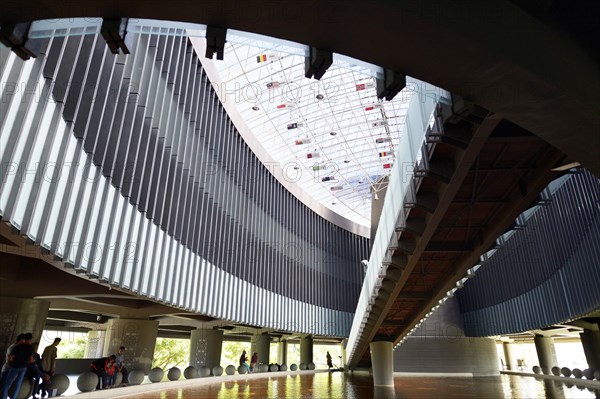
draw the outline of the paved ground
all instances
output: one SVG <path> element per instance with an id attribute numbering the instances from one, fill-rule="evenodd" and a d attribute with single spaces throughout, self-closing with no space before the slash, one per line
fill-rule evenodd
<path id="1" fill-rule="evenodd" d="M 463 377 L 395 377 L 395 388 L 374 389 L 371 377 L 367 374 L 344 375 L 340 372 L 333 373 L 323 372 L 301 372 L 289 375 L 285 373 L 256 374 L 248 376 L 225 376 L 138 386 L 77 395 L 73 398 L 171 399 L 225 399 L 236 398 L 277 399 L 281 398 L 316 399 L 328 398 L 353 399 L 371 398 L 378 399 L 405 398 L 427 399 L 454 398 L 468 399 L 505 398 L 600 398 L 600 389 L 579 387 L 558 381 L 535 379 L 531 377 L 508 375 L 475 378 Z"/>

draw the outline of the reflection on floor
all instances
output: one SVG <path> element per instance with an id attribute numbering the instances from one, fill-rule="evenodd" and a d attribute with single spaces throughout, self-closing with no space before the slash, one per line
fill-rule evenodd
<path id="1" fill-rule="evenodd" d="M 496 377 L 462 378 L 456 377 L 396 377 L 394 388 L 374 388 L 370 375 L 345 375 L 341 373 L 321 373 L 312 375 L 291 375 L 284 377 L 270 377 L 252 380 L 231 381 L 202 386 L 144 393 L 120 398 L 135 399 L 196 399 L 205 398 L 230 399 L 234 398 L 273 399 L 285 398 L 312 399 L 332 398 L 349 399 L 372 398 L 378 399 L 405 398 L 458 398 L 462 399 L 507 398 L 551 398 L 555 399 L 570 398 L 600 398 L 600 390 L 567 386 L 561 382 L 539 380 L 529 377 L 503 375 Z"/>

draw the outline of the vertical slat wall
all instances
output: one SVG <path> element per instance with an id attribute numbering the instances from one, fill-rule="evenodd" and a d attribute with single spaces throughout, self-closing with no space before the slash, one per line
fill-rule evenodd
<path id="1" fill-rule="evenodd" d="M 183 32 L 171 29 L 172 35 L 140 34 L 134 38 L 130 55 L 111 55 L 102 39 L 92 35 L 47 38 L 42 56 L 24 63 L 2 47 L 2 87 L 0 149 L 1 164 L 0 215 L 36 243 L 57 256 L 79 272 L 134 292 L 178 307 L 253 325 L 272 325 L 292 331 L 341 336 L 348 335 L 362 280 L 360 261 L 368 257 L 368 240 L 335 226 L 311 211 L 280 185 L 252 153 L 233 126 Z"/>
<path id="2" fill-rule="evenodd" d="M 469 280 L 456 294 L 465 323 L 466 336 L 490 336 L 538 329 L 565 322 L 597 309 L 600 304 L 600 245 L 600 180 L 587 171 L 572 176 L 554 194 L 548 205 L 540 207 L 528 221 L 526 226 L 518 231 L 479 269 L 475 278 Z"/>

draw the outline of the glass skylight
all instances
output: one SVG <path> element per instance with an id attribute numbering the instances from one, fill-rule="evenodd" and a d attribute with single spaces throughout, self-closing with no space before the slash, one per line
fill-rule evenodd
<path id="1" fill-rule="evenodd" d="M 305 78 L 305 55 L 301 48 L 237 37 L 235 42 L 229 41 L 225 44 L 224 61 L 202 59 L 204 63 L 212 61 L 219 72 L 222 90 L 227 92 L 227 101 L 235 101 L 235 107 L 255 137 L 286 172 L 287 178 L 301 186 L 304 191 L 335 212 L 361 225 L 370 226 L 372 186 L 381 177 L 390 173 L 395 160 L 395 153 L 402 133 L 407 107 L 414 91 L 406 88 L 391 101 L 377 100 L 374 69 L 349 62 L 348 58 L 334 56 L 334 62 L 320 81 Z"/>
<path id="2" fill-rule="evenodd" d="M 202 59 L 206 62 L 213 62 L 221 78 L 221 89 L 227 92 L 227 101 L 235 101 L 235 107 L 255 137 L 286 172 L 287 177 L 302 187 L 304 191 L 335 212 L 359 224 L 370 226 L 372 186 L 381 177 L 390 173 L 395 160 L 395 154 L 402 132 L 407 108 L 413 91 L 406 88 L 391 101 L 378 101 L 373 69 L 350 63 L 348 58 L 334 57 L 334 62 L 320 81 L 305 78 L 305 52 L 295 47 L 249 39 L 236 38 L 236 42 L 226 42 L 223 61 Z"/>

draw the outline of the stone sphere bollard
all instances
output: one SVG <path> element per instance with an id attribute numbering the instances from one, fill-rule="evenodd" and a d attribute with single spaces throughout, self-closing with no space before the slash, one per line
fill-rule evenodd
<path id="1" fill-rule="evenodd" d="M 123 375 L 121 372 L 117 372 L 115 375 L 114 384 L 115 387 L 117 387 L 121 385 L 123 381 Z"/>
<path id="2" fill-rule="evenodd" d="M 561 374 L 565 377 L 570 377 L 571 375 L 572 374 L 570 369 L 566 367 L 562 367 L 564 368 L 561 368 Z"/>
<path id="3" fill-rule="evenodd" d="M 583 373 L 582 370 L 578 369 L 579 368 L 574 368 L 572 371 L 573 376 L 576 378 L 581 379 L 583 377 Z"/>
<path id="4" fill-rule="evenodd" d="M 599 381 L 600 381 L 600 370 L 595 370 L 593 376 L 594 374 L 594 378 Z"/>
<path id="5" fill-rule="evenodd" d="M 593 380 L 594 378 L 594 370 L 590 368 L 587 368 L 583 370 L 583 375 L 586 379 L 590 380 Z"/>
<path id="6" fill-rule="evenodd" d="M 553 368 L 552 366 L 551 373 L 556 376 L 560 376 L 560 368 L 556 366 L 554 366 Z"/>
<path id="7" fill-rule="evenodd" d="M 211 371 L 210 367 L 206 366 L 201 366 L 198 371 L 199 378 L 200 377 L 209 377 L 211 373 Z"/>
<path id="8" fill-rule="evenodd" d="M 305 363 L 300 363 L 299 369 L 302 370 L 307 370 L 307 364 Z"/>
<path id="9" fill-rule="evenodd" d="M 179 368 L 175 367 L 174 367 L 170 369 L 167 374 L 167 379 L 168 377 L 169 381 L 176 381 L 180 379 L 181 375 L 181 371 Z"/>
<path id="10" fill-rule="evenodd" d="M 143 371 L 141 370 L 134 370 L 130 372 L 128 377 L 129 385 L 139 385 L 143 382 L 145 375 Z"/>
<path id="11" fill-rule="evenodd" d="M 269 370 L 270 372 L 274 372 L 279 371 L 279 366 L 275 364 L 273 364 L 269 366 Z"/>
<path id="12" fill-rule="evenodd" d="M 221 376 L 223 373 L 223 367 L 219 366 L 214 366 L 212 370 L 212 375 L 215 376 Z"/>
<path id="13" fill-rule="evenodd" d="M 247 369 L 246 366 L 240 365 L 237 369 L 238 373 L 241 374 L 245 374 L 247 373 Z"/>
<path id="14" fill-rule="evenodd" d="M 268 372 L 269 368 L 269 366 L 265 364 L 262 364 L 258 365 L 258 371 L 261 373 Z"/>
<path id="15" fill-rule="evenodd" d="M 296 364 L 292 364 L 290 367 L 291 372 L 292 371 L 296 371 L 298 367 Z"/>
<path id="16" fill-rule="evenodd" d="M 314 363 L 312 362 L 311 362 L 307 364 L 307 369 L 310 370 L 315 370 L 316 367 Z"/>
<path id="17" fill-rule="evenodd" d="M 234 375 L 236 370 L 235 366 L 231 365 L 228 365 L 225 369 L 225 373 L 228 375 Z"/>
<path id="18" fill-rule="evenodd" d="M 9 391 L 10 391 L 10 398 L 19 399 L 26 399 L 31 396 L 33 389 L 33 382 L 31 378 L 25 377 L 22 381 L 22 383 L 19 391 L 16 395 L 14 392 L 14 384 Z"/>
<path id="19" fill-rule="evenodd" d="M 157 367 L 151 369 L 148 376 L 149 380 L 153 383 L 161 382 L 164 376 L 164 372 L 161 368 Z"/>
<path id="20" fill-rule="evenodd" d="M 82 392 L 90 392 L 95 390 L 98 383 L 98 377 L 94 372 L 88 371 L 83 373 L 78 377 L 77 382 L 77 388 Z"/>
<path id="21" fill-rule="evenodd" d="M 541 374 L 541 370 L 540 366 L 536 366 L 538 365 L 534 366 L 533 365 L 532 371 L 536 374 Z"/>
<path id="22" fill-rule="evenodd" d="M 63 374 L 55 374 L 52 378 L 48 387 L 49 390 L 56 389 L 56 396 L 60 396 L 66 392 L 70 385 L 70 381 L 67 375 Z"/>
<path id="23" fill-rule="evenodd" d="M 191 379 L 198 378 L 198 373 L 197 369 L 193 366 L 188 366 L 184 371 L 184 377 L 187 379 Z"/>
<path id="24" fill-rule="evenodd" d="M 282 364 L 281 366 L 280 364 L 280 371 L 286 371 L 288 370 L 288 366 L 286 364 Z"/>

